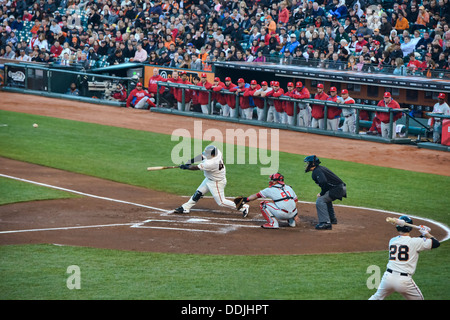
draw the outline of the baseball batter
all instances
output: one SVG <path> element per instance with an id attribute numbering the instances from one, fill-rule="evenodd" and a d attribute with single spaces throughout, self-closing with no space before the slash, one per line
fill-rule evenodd
<path id="1" fill-rule="evenodd" d="M 232 201 L 225 198 L 224 190 L 227 184 L 226 173 L 226 168 L 223 161 L 223 157 L 221 151 L 213 145 L 210 145 L 205 148 L 202 154 L 202 160 L 200 164 L 194 165 L 185 164 L 180 166 L 181 169 L 196 170 L 200 170 L 204 172 L 205 178 L 194 194 L 188 201 L 178 208 L 174 210 L 174 213 L 184 214 L 188 214 L 193 206 L 206 194 L 210 192 L 217 204 L 224 207 L 232 209 L 236 209 L 235 203 Z M 244 218 L 249 214 L 249 205 L 246 204 L 239 210 L 242 214 Z"/>
<path id="2" fill-rule="evenodd" d="M 396 225 L 399 235 L 393 238 L 389 242 L 389 261 L 387 265 L 387 269 L 383 276 L 379 286 L 375 294 L 370 297 L 369 300 L 382 300 L 394 292 L 398 292 L 408 300 L 423 300 L 424 298 L 420 290 L 411 277 L 415 272 L 420 252 L 424 250 L 428 250 L 436 248 L 440 246 L 440 242 L 429 233 L 430 228 L 424 226 L 420 226 L 421 237 L 411 237 L 410 234 L 412 227 L 408 226 L 402 226 Z M 412 219 L 407 216 L 401 216 L 399 219 L 411 224 L 413 223 Z"/>
<path id="3" fill-rule="evenodd" d="M 284 176 L 279 173 L 270 175 L 269 187 L 262 190 L 243 199 L 244 202 L 249 202 L 261 198 L 271 199 L 273 201 L 262 201 L 260 204 L 260 210 L 267 222 L 260 227 L 267 229 L 279 229 L 279 224 L 278 220 L 287 220 L 290 227 L 295 227 L 298 220 L 298 213 L 296 205 L 298 199 L 293 189 L 284 183 Z"/>

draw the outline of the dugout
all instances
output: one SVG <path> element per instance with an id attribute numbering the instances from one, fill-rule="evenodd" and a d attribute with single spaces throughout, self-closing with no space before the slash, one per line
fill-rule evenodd
<path id="1" fill-rule="evenodd" d="M 215 75 L 221 78 L 230 77 L 236 84 L 239 77 L 249 82 L 254 79 L 258 81 L 280 81 L 280 87 L 286 90 L 288 82 L 302 81 L 305 86 L 314 94 L 318 83 L 323 83 L 327 92 L 332 85 L 338 90 L 347 89 L 351 97 L 355 99 L 357 103 L 374 106 L 382 99 L 385 91 L 390 91 L 394 99 L 400 103 L 401 107 L 411 109 L 410 115 L 421 124 L 425 124 L 428 117 L 427 113 L 431 112 L 433 107 L 437 100 L 437 95 L 441 92 L 447 93 L 447 101 L 450 91 L 450 80 L 446 79 L 411 76 L 399 76 L 382 73 L 365 73 L 353 71 L 328 69 L 290 64 L 289 65 L 270 62 L 258 62 L 254 63 L 242 62 L 214 62 L 214 69 Z"/>

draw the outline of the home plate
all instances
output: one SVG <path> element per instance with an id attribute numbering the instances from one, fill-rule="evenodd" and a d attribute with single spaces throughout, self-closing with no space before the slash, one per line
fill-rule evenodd
<path id="1" fill-rule="evenodd" d="M 191 218 L 185 221 L 191 223 L 202 222 L 209 222 L 210 220 L 198 218 Z"/>

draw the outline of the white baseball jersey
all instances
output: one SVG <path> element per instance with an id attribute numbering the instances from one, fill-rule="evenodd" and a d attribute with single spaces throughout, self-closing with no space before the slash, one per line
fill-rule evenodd
<path id="1" fill-rule="evenodd" d="M 208 179 L 212 180 L 213 181 L 221 181 L 225 179 L 226 177 L 226 168 L 223 162 L 223 157 L 221 151 L 217 148 L 218 153 L 214 158 L 208 159 L 204 158 L 200 164 L 199 163 L 198 168 L 204 172 L 204 176 Z"/>
<path id="2" fill-rule="evenodd" d="M 294 191 L 290 186 L 286 185 L 277 184 L 262 190 L 258 193 L 258 197 L 268 198 L 273 200 L 276 207 L 280 209 L 285 210 L 289 212 L 293 212 L 296 208 L 296 201 L 297 197 Z"/>
<path id="3" fill-rule="evenodd" d="M 406 236 L 396 236 L 390 240 L 389 245 L 389 261 L 386 268 L 402 273 L 406 273 L 412 276 L 415 272 L 419 256 L 419 252 L 424 250 L 428 250 L 432 248 L 432 239 L 414 237 Z"/>

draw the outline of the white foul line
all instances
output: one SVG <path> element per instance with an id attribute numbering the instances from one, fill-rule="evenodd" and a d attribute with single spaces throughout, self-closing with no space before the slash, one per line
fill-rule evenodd
<path id="1" fill-rule="evenodd" d="M 48 231 L 63 230 L 79 229 L 90 228 L 100 228 L 107 227 L 124 226 L 129 225 L 131 226 L 135 224 L 133 223 L 125 223 L 121 224 L 116 224 L 96 225 L 84 226 L 64 227 L 47 228 L 37 229 L 26 229 L 18 230 L 0 231 L 0 234 L 16 233 L 27 232 Z"/>
<path id="2" fill-rule="evenodd" d="M 0 174 L 1 177 L 9 178 L 11 179 L 29 183 L 55 189 L 64 191 L 89 197 L 120 203 L 132 205 L 145 208 L 152 209 L 163 212 L 167 213 L 169 210 L 159 208 L 145 205 L 116 199 L 105 197 L 95 195 L 82 192 L 70 189 L 55 186 L 47 184 L 29 180 L 21 178 L 11 176 L 3 174 Z"/>

